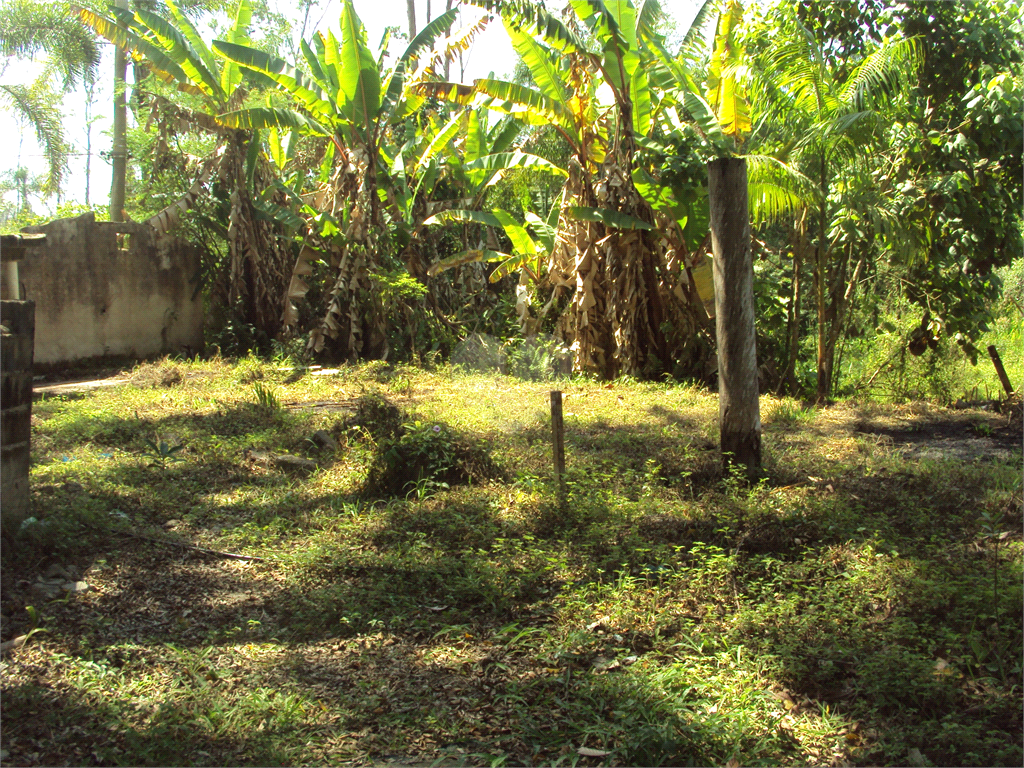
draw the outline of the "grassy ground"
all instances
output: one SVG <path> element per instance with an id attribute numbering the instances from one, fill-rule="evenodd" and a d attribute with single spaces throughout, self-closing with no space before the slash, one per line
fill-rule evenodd
<path id="1" fill-rule="evenodd" d="M 789 400 L 762 400 L 767 479 L 752 487 L 720 472 L 716 447 L 717 397 L 694 387 L 564 381 L 569 498 L 562 508 L 551 483 L 546 383 L 371 365 L 319 377 L 248 361 L 142 365 L 126 385 L 81 396 L 44 398 L 35 403 L 32 482 L 35 516 L 3 550 L 3 639 L 42 628 L 2 661 L 3 762 L 20 765 L 260 765 L 264 764 L 549 765 L 1021 765 L 1022 606 L 1020 426 L 997 414 L 849 404 L 815 412 Z M 983 448 L 969 456 L 899 449 L 903 436 L 948 437 Z M 35 583 L 59 565 L 89 590 L 47 601 Z M 280 453 L 314 459 L 320 468 L 274 463 Z"/>

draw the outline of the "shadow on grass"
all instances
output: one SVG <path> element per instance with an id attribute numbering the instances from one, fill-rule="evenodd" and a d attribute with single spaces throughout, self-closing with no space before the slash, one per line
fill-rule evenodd
<path id="1" fill-rule="evenodd" d="M 183 691 L 183 696 L 157 701 L 136 696 L 134 701 L 105 696 L 98 690 L 25 682 L 3 688 L 5 764 L 22 765 L 174 766 L 283 765 L 293 762 L 305 738 L 294 735 L 301 725 L 280 714 L 280 701 L 276 712 L 272 697 L 252 697 L 241 706 L 202 688 Z M 107 667 L 107 674 L 117 676 L 119 671 Z M 95 669 L 104 669 L 106 665 L 91 663 Z"/>
<path id="2" fill-rule="evenodd" d="M 195 653 L 208 646 L 272 640 L 293 654 L 252 679 L 298 685 L 342 713 L 338 729 L 356 732 L 349 756 L 409 756 L 411 738 L 427 738 L 473 763 L 508 754 L 524 764 L 573 760 L 577 746 L 612 750 L 624 764 L 710 764 L 741 754 L 747 764 L 801 761 L 790 736 L 761 722 L 709 711 L 713 696 L 686 693 L 688 679 L 668 643 L 639 666 L 602 674 L 585 660 L 556 656 L 559 597 L 610 581 L 618 572 L 637 579 L 637 592 L 659 585 L 653 569 L 697 544 L 717 548 L 714 565 L 683 556 L 674 574 L 703 611 L 701 622 L 762 663 L 765 677 L 783 683 L 808 712 L 825 703 L 864 724 L 867 761 L 900 762 L 911 745 L 939 764 L 1011 764 L 1021 750 L 1009 714 L 1019 702 L 1019 670 L 1001 669 L 994 684 L 971 638 L 992 653 L 997 643 L 1019 646 L 1021 616 L 1011 608 L 1017 592 L 1006 587 L 995 610 L 1007 631 L 992 632 L 993 606 L 986 606 L 989 560 L 969 550 L 978 537 L 977 509 L 985 509 L 992 479 L 979 468 L 951 462 L 902 468 L 836 467 L 833 481 L 792 497 L 772 496 L 791 476 L 784 464 L 759 488 L 723 484 L 714 447 L 665 432 L 675 416 L 667 411 L 649 426 L 568 425 L 566 439 L 572 471 L 569 509 L 560 511 L 545 483 L 462 488 L 427 499 L 339 513 L 354 498 L 305 492 L 303 479 L 273 473 L 254 479 L 229 459 L 187 463 L 157 474 L 129 465 L 96 473 L 96 487 L 135 489 L 80 494 L 76 504 L 97 516 L 116 509 L 157 525 L 237 479 L 266 491 L 266 500 L 202 509 L 187 520 L 186 533 L 227 522 L 226 530 L 261 528 L 260 545 L 300 538 L 278 563 L 248 565 L 145 541 L 122 539 L 116 573 L 102 593 L 52 609 L 62 637 L 103 648 L 130 640 L 151 645 L 174 643 Z M 171 417 L 156 426 L 212 435 L 229 427 L 216 415 Z M 547 646 L 517 652 L 497 638 L 510 625 L 551 634 Z M 230 745 L 204 751 L 237 762 L 271 761 L 271 752 L 237 756 Z M 89 560 L 113 550 L 99 535 L 83 552 Z M 530 442 L 548 440 L 547 430 L 538 425 L 513 436 Z M 314 653 L 313 644 L 348 643 L 343 650 Z M 937 657 L 952 663 L 956 673 L 935 675 Z M 668 614 L 659 620 L 667 633 L 681 631 Z M 676 670 L 677 681 L 666 683 L 659 669 Z M 95 434 L 121 434 L 112 422 Z M 1020 583 L 1019 567 L 1003 576 Z M 27 710 L 14 710 L 21 729 Z M 169 764 L 187 754 L 180 745 Z"/>

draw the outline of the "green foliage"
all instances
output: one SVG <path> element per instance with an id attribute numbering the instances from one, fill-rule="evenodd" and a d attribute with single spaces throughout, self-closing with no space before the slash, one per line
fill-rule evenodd
<path id="1" fill-rule="evenodd" d="M 253 384 L 253 392 L 256 406 L 260 409 L 268 413 L 276 413 L 282 410 L 281 402 L 274 389 L 258 381 Z"/>
<path id="2" fill-rule="evenodd" d="M 179 443 L 172 443 L 165 439 L 157 436 L 153 439 L 146 439 L 147 450 L 143 451 L 142 456 L 150 460 L 149 467 L 153 468 L 166 469 L 169 463 L 182 461 L 182 457 L 178 455 L 185 446 Z"/>
<path id="3" fill-rule="evenodd" d="M 45 625 L 46 640 L 8 657 L 3 734 L 13 763 L 33 751 L 47 764 L 60 764 L 84 743 L 103 761 L 153 764 L 378 763 L 400 754 L 402 763 L 551 764 L 579 759 L 645 765 L 805 765 L 826 754 L 851 764 L 1018 765 L 1020 760 L 1022 605 L 1019 462 L 920 459 L 874 442 L 879 422 L 918 427 L 923 437 L 951 418 L 1001 431 L 1003 415 L 849 404 L 818 410 L 789 399 L 762 400 L 768 478 L 753 486 L 722 475 L 713 441 L 718 398 L 699 387 L 619 381 L 612 386 L 580 379 L 564 383 L 569 495 L 561 507 L 551 480 L 547 385 L 507 377 L 364 363 L 327 376 L 290 374 L 274 386 L 296 409 L 288 420 L 269 420 L 252 409 L 251 383 L 279 380 L 271 364 L 253 357 L 237 362 L 177 361 L 184 375 L 174 387 L 125 386 L 35 401 L 32 478 L 35 516 L 2 551 L 6 601 L 32 587 L 16 578 L 47 558 L 78 567 L 94 592 L 38 602 L 35 619 L 6 610 L 4 625 Z M 298 478 L 246 460 L 245 449 L 300 452 L 321 428 L 340 438 L 334 462 Z M 180 435 L 189 448 L 166 472 L 146 471 L 137 455 L 153 432 Z M 472 484 L 456 485 L 445 471 L 487 454 L 511 472 L 477 473 Z M 395 463 L 395 487 L 381 499 L 365 498 L 368 472 Z M 211 550 L 249 556 L 243 593 Z M 347 728 L 344 743 L 322 738 L 337 722 L 373 722 L 373 732 Z M 366 387 L 417 397 L 415 417 Z M 324 668 L 345 675 L 345 687 L 322 686 Z M 71 746 L 48 735 L 68 726 L 78 729 Z M 174 537 L 156 530 L 174 518 Z"/>
<path id="4" fill-rule="evenodd" d="M 349 430 L 356 429 L 371 440 L 373 457 L 368 470 L 363 492 L 370 496 L 413 496 L 421 500 L 432 494 L 459 484 L 486 479 L 497 472 L 496 467 L 482 444 L 459 434 L 445 423 L 411 420 L 379 395 L 367 395 L 358 402 L 356 415 L 348 422 Z"/>

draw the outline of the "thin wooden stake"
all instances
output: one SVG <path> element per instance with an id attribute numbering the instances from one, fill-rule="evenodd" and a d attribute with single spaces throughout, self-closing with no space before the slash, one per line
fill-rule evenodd
<path id="1" fill-rule="evenodd" d="M 1014 390 L 1011 384 L 1000 357 L 999 353 L 994 345 L 988 345 L 988 351 L 998 376 L 1006 393 L 1010 395 L 1014 394 Z"/>
<path id="2" fill-rule="evenodd" d="M 565 481 L 565 470 L 564 433 L 562 401 L 562 391 L 550 391 L 551 409 L 551 419 L 553 435 L 553 451 L 555 478 L 558 490 L 560 504 L 564 504 L 566 496 Z"/>

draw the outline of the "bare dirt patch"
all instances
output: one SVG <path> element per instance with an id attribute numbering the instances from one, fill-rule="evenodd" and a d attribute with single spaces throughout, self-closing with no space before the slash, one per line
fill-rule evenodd
<path id="1" fill-rule="evenodd" d="M 946 459 L 1018 462 L 1022 455 L 1022 433 L 1019 419 L 1013 419 L 1013 412 L 1006 415 L 978 409 L 956 410 L 914 404 L 885 413 L 859 412 L 854 428 L 857 433 L 873 436 L 908 458 L 921 459 Z"/>

